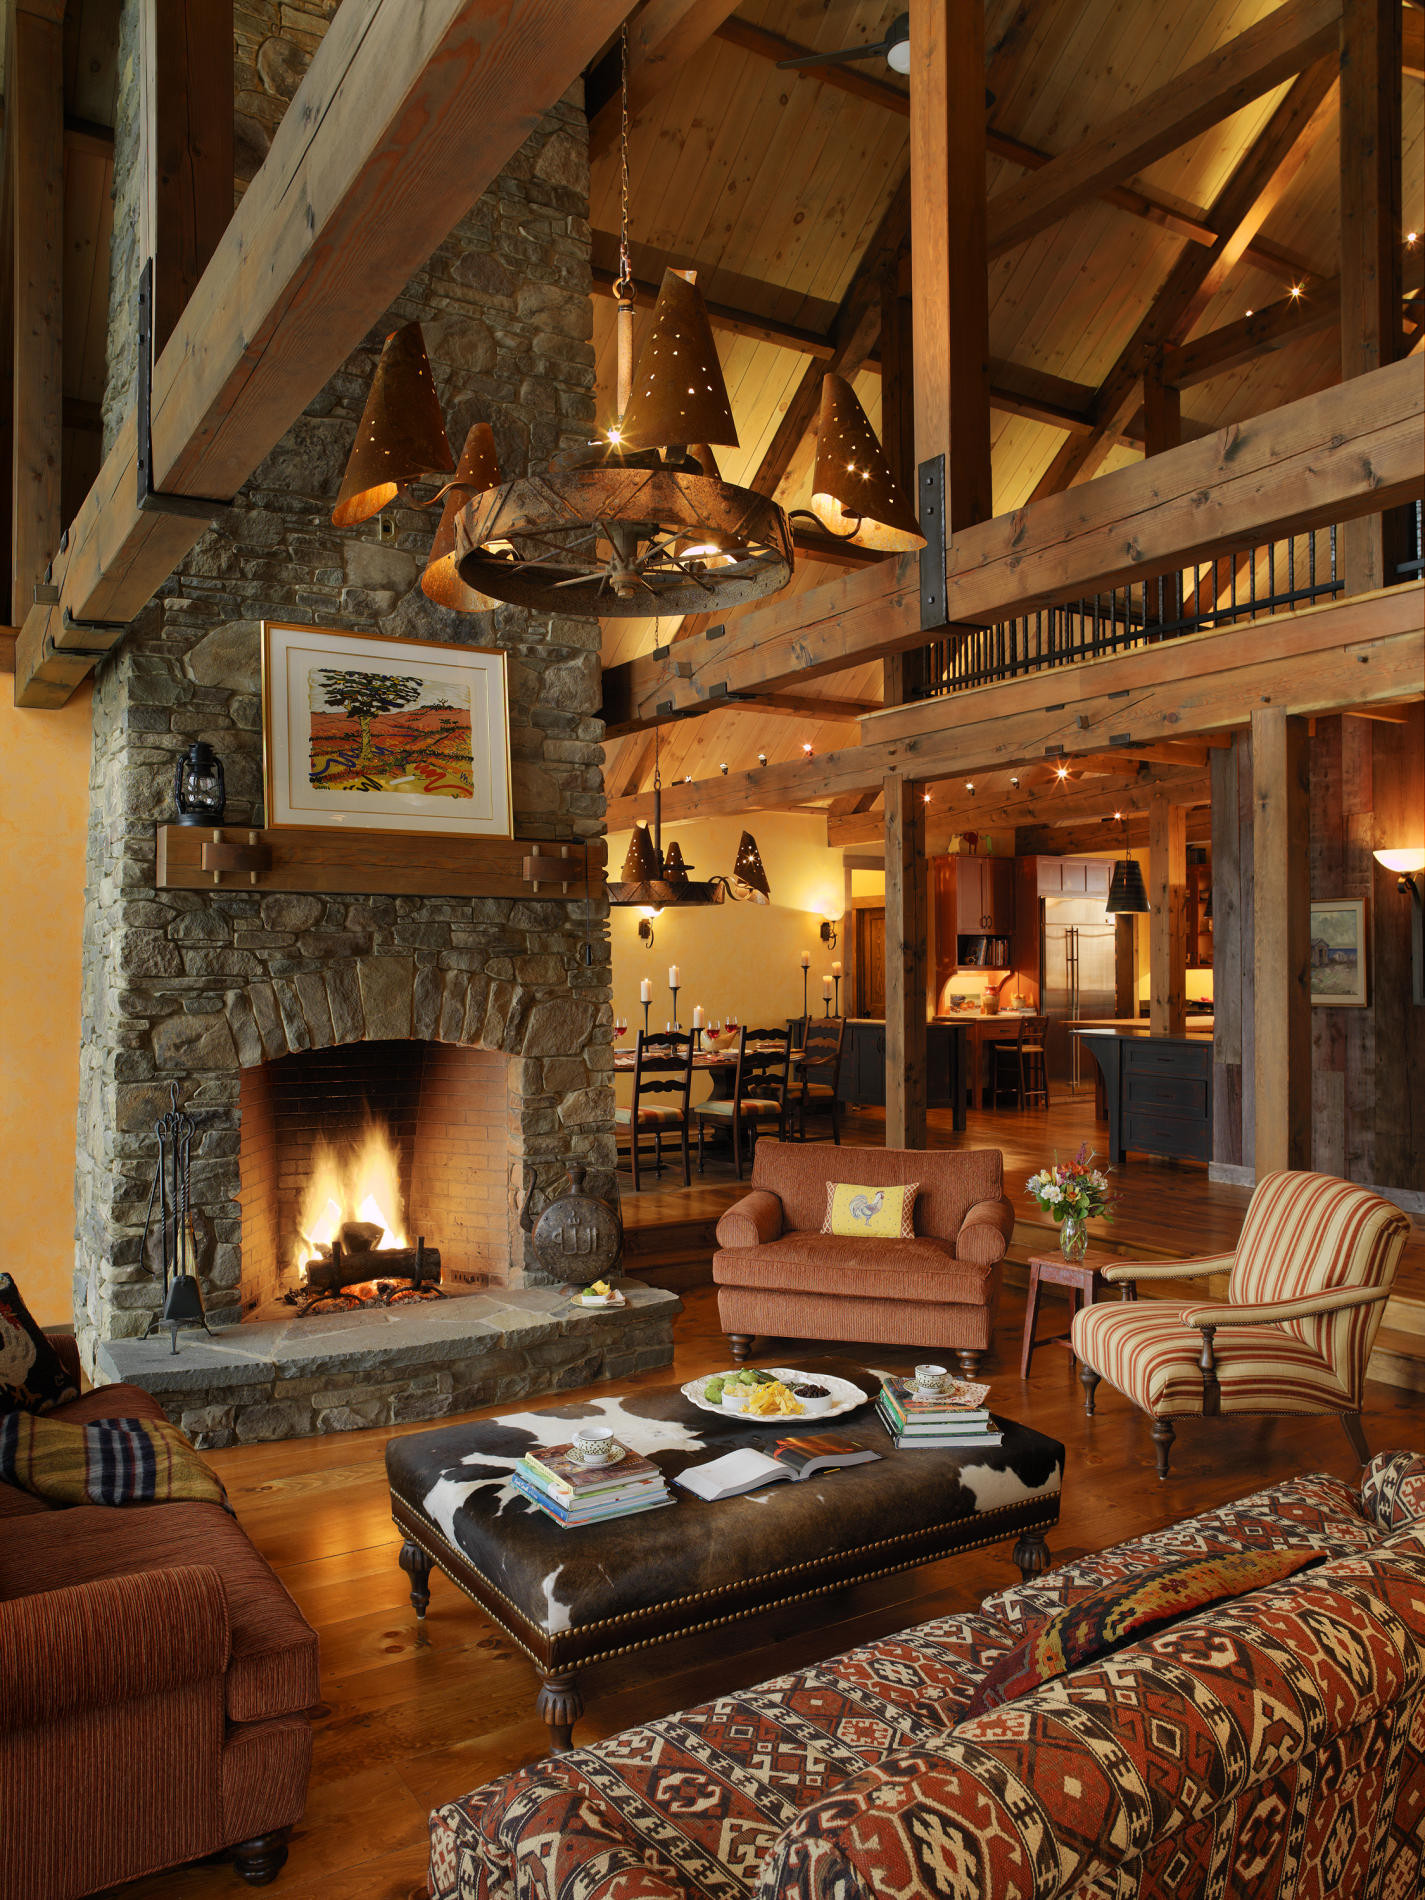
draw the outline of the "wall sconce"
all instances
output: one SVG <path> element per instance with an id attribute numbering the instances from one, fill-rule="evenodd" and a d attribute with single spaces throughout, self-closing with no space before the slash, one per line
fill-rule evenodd
<path id="1" fill-rule="evenodd" d="M 1425 895 L 1422 891 L 1421 874 L 1425 872 L 1425 848 L 1375 850 L 1374 857 L 1385 869 L 1396 874 L 1398 892 L 1409 895 L 1412 905 L 1411 944 L 1411 987 L 1412 1003 L 1425 1006 Z"/>
<path id="2" fill-rule="evenodd" d="M 838 941 L 837 925 L 840 921 L 840 913 L 835 917 L 824 917 L 820 925 L 820 940 L 831 949 L 836 949 Z"/>
<path id="3" fill-rule="evenodd" d="M 647 909 L 639 920 L 637 927 L 638 938 L 645 948 L 652 949 L 654 942 L 653 919 L 660 915 L 657 909 Z"/>

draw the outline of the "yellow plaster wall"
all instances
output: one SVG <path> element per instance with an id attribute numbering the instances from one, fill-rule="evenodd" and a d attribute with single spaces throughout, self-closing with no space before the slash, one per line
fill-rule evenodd
<path id="1" fill-rule="evenodd" d="M 70 1323 L 74 1243 L 74 1187 L 85 854 L 90 762 L 90 706 L 87 686 L 59 711 L 18 710 L 12 705 L 8 679 L 0 692 L 0 914 L 5 952 L 0 958 L 0 1181 L 8 1239 L 5 1262 L 39 1323 Z"/>

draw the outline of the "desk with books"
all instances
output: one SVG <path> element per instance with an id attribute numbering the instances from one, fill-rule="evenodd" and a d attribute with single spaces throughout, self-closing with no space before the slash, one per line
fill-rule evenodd
<path id="1" fill-rule="evenodd" d="M 877 1415 L 878 1377 L 850 1361 L 808 1357 L 807 1370 L 850 1379 L 867 1393 L 866 1403 L 836 1419 L 807 1421 L 818 1437 L 854 1440 L 878 1451 L 876 1460 L 708 1503 L 675 1482 L 684 1469 L 745 1446 L 769 1453 L 777 1439 L 803 1429 L 794 1418 L 759 1424 L 737 1414 L 700 1410 L 674 1385 L 466 1422 L 393 1439 L 386 1450 L 392 1514 L 404 1540 L 400 1556 L 418 1616 L 428 1606 L 430 1570 L 437 1567 L 523 1649 L 543 1678 L 537 1703 L 556 1751 L 566 1748 L 583 1705 L 578 1671 L 648 1645 L 1004 1539 L 1026 1578 L 1049 1563 L 1045 1534 L 1058 1521 L 1064 1457 L 1061 1444 L 1010 1420 L 995 1417 L 1001 1441 L 898 1451 Z M 521 1491 L 514 1476 L 522 1461 L 569 1442 L 580 1425 L 604 1426 L 627 1451 L 655 1465 L 676 1498 L 673 1506 L 565 1525 Z"/>

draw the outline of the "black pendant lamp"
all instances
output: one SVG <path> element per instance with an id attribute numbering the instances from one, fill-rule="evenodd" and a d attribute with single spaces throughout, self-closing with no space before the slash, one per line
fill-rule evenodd
<path id="1" fill-rule="evenodd" d="M 1128 828 L 1126 818 L 1123 822 L 1124 832 L 1124 856 L 1115 861 L 1106 906 L 1106 915 L 1145 914 L 1152 911 L 1139 863 L 1130 855 L 1128 848 Z"/>

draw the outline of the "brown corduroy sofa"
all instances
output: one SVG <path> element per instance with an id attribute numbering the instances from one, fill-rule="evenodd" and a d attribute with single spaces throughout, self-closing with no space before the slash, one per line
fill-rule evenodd
<path id="1" fill-rule="evenodd" d="M 303 1814 L 312 1747 L 309 1711 L 319 1697 L 317 1638 L 284 1587 L 232 1516 L 213 1503 L 51 1508 L 28 1493 L 0 1482 L 0 1900 L 71 1900 L 229 1848 L 240 1874 L 253 1885 L 273 1880 L 286 1858 L 286 1831 Z M 115 1384 L 82 1395 L 51 1415 L 72 1422 L 164 1416 L 155 1399 L 137 1387 Z M 74 1341 L 56 1336 L 51 1339 L 78 1379 Z"/>
<path id="2" fill-rule="evenodd" d="M 955 1354 L 964 1373 L 973 1375 L 992 1338 L 1004 1254 L 1013 1228 L 1013 1210 L 1003 1194 L 1001 1154 L 990 1150 L 849 1149 L 762 1140 L 756 1144 L 752 1190 L 721 1216 L 713 1264 L 721 1323 L 737 1360 L 745 1360 L 757 1335 L 902 1345 Z M 876 1187 L 918 1182 L 912 1241 L 864 1239 L 821 1234 L 829 1182 L 851 1182 Z"/>

